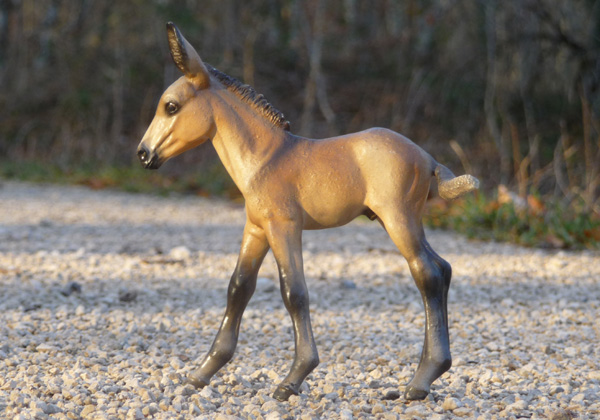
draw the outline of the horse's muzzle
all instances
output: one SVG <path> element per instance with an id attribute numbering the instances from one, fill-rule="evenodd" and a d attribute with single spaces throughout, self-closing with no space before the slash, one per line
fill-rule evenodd
<path id="1" fill-rule="evenodd" d="M 157 169 L 160 167 L 161 163 L 158 156 L 155 152 L 151 152 L 145 145 L 141 144 L 138 148 L 137 155 L 142 165 L 146 169 Z"/>

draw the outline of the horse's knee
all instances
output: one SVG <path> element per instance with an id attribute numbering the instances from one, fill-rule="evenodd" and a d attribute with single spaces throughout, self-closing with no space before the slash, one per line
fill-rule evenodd
<path id="1" fill-rule="evenodd" d="M 281 277 L 281 291 L 283 299 L 287 309 L 295 312 L 308 309 L 309 298 L 307 288 L 303 281 L 293 281 L 286 277 Z"/>
<path id="2" fill-rule="evenodd" d="M 237 270 L 232 276 L 229 284 L 228 295 L 234 297 L 238 300 L 243 300 L 248 299 L 254 293 L 256 286 L 256 277 L 253 273 L 249 274 Z"/>

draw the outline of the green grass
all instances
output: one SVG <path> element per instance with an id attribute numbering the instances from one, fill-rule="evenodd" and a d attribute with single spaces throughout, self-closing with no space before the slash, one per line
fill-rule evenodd
<path id="1" fill-rule="evenodd" d="M 195 173 L 187 173 L 183 175 L 176 175 L 155 171 L 144 170 L 139 164 L 133 164 L 129 166 L 109 166 L 83 165 L 64 168 L 58 166 L 26 161 L 22 162 L 6 162 L 0 162 L 0 178 L 36 182 L 43 182 L 59 184 L 74 184 L 87 186 L 93 189 L 115 188 L 129 192 L 165 195 L 174 193 L 191 194 L 203 196 L 222 196 L 239 200 L 240 194 L 235 185 L 221 165 L 216 165 Z"/>
<path id="2" fill-rule="evenodd" d="M 600 249 L 600 215 L 583 211 L 582 206 L 572 205 L 567 207 L 549 199 L 544 200 L 541 208 L 516 209 L 513 203 L 499 203 L 496 197 L 479 193 L 450 204 L 437 201 L 430 205 L 425 220 L 426 224 L 431 227 L 449 229 L 465 234 L 469 238 L 515 243 L 523 246 L 560 249 Z"/>

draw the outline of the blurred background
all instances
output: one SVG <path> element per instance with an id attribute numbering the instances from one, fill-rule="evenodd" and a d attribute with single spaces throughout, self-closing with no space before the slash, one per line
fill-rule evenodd
<path id="1" fill-rule="evenodd" d="M 482 179 L 485 197 L 476 198 L 479 213 L 497 219 L 499 209 L 509 202 L 512 208 L 507 217 L 536 217 L 546 225 L 550 214 L 563 214 L 560 222 L 584 219 L 580 235 L 599 241 L 600 179 L 600 0 L 185 0 L 0 0 L 0 177 L 45 180 L 68 179 L 95 187 L 120 186 L 133 190 L 158 189 L 237 196 L 210 143 L 176 158 L 157 173 L 142 172 L 135 156 L 136 147 L 153 116 L 160 93 L 179 75 L 169 57 L 164 24 L 173 20 L 207 63 L 253 86 L 289 118 L 294 133 L 314 137 L 326 137 L 378 126 L 387 127 L 410 137 L 457 173 L 470 172 Z M 544 232 L 546 244 L 568 246 L 560 234 Z M 433 225 L 448 226 L 445 220 Z"/>

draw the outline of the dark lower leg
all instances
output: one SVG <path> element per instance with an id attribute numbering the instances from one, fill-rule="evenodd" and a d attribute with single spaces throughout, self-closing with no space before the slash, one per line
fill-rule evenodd
<path id="1" fill-rule="evenodd" d="M 221 325 L 210 350 L 196 370 L 189 375 L 188 379 L 190 383 L 199 388 L 208 384 L 212 376 L 233 357 L 237 343 L 241 321 L 243 313 L 255 290 L 258 271 L 269 248 L 264 235 L 247 225 L 245 231 L 239 258 L 236 268 L 229 283 L 227 305 Z"/>
<path id="2" fill-rule="evenodd" d="M 420 362 L 415 375 L 406 388 L 405 398 L 412 400 L 425 398 L 429 392 L 431 383 L 439 377 L 451 367 L 451 357 L 450 352 L 446 304 L 449 280 L 448 274 L 442 272 L 450 265 L 439 261 L 427 251 L 424 256 L 410 263 L 412 274 L 422 295 L 425 308 L 426 319 L 425 338 Z"/>
<path id="3" fill-rule="evenodd" d="M 443 308 L 446 324 L 448 327 L 447 301 L 449 289 L 451 282 L 452 272 L 452 268 L 450 264 L 436 253 L 431 247 L 427 241 L 425 241 L 425 245 L 428 252 L 431 256 L 434 262 L 438 267 L 442 275 L 444 281 L 443 302 L 442 306 Z"/>
<path id="4" fill-rule="evenodd" d="M 238 278 L 239 274 L 237 272 L 232 278 L 229 286 L 227 307 L 221 325 L 210 350 L 201 363 L 198 369 L 191 373 L 188 378 L 190 383 L 199 388 L 207 385 L 213 375 L 232 359 L 237 343 L 240 325 L 243 313 L 255 289 L 256 283 L 256 275 L 246 278 Z"/>
<path id="5" fill-rule="evenodd" d="M 302 249 L 302 233 L 300 219 L 292 214 L 284 220 L 273 219 L 267 230 L 270 245 L 278 265 L 282 297 L 293 323 L 295 343 L 295 357 L 290 371 L 286 378 L 279 384 L 273 395 L 277 400 L 287 400 L 291 395 L 299 393 L 300 386 L 306 377 L 319 363 L 318 355 L 311 327 L 309 308 L 309 298 L 303 272 Z"/>
<path id="6" fill-rule="evenodd" d="M 289 279 L 283 273 L 281 276 L 281 290 L 284 302 L 290 314 L 293 323 L 295 342 L 295 358 L 289 373 L 285 379 L 278 386 L 273 396 L 275 398 L 283 401 L 288 399 L 291 395 L 295 395 L 299 393 L 299 389 L 303 381 L 318 364 L 319 360 L 310 320 L 308 292 L 303 278 Z"/>

